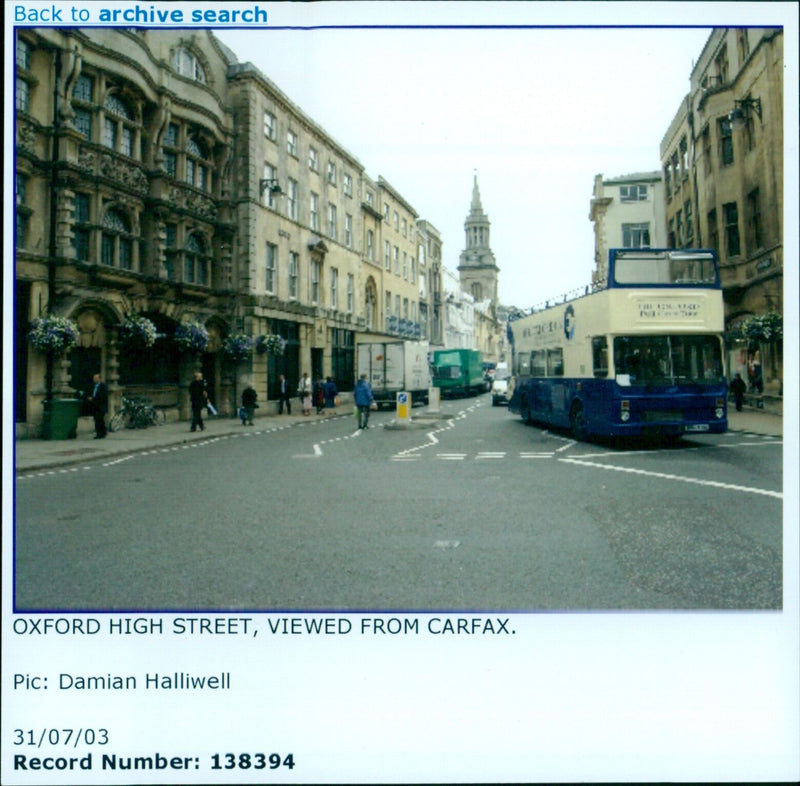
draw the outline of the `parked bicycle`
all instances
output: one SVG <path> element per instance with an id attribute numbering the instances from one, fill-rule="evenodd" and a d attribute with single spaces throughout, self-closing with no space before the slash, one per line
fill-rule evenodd
<path id="1" fill-rule="evenodd" d="M 113 432 L 125 428 L 144 428 L 161 425 L 167 421 L 165 411 L 156 407 L 148 400 L 123 397 L 123 407 L 110 418 L 108 429 Z"/>

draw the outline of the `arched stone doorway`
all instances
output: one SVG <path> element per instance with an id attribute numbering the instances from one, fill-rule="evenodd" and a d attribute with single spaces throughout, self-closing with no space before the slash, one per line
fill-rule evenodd
<path id="1" fill-rule="evenodd" d="M 173 338 L 177 325 L 176 321 L 158 312 L 145 312 L 138 315 L 147 318 L 155 325 L 158 336 L 152 347 L 148 348 L 135 346 L 127 347 L 119 346 L 118 371 L 118 385 L 125 396 L 148 398 L 155 406 L 170 410 L 176 410 L 179 404 L 180 366 L 180 354 Z"/>

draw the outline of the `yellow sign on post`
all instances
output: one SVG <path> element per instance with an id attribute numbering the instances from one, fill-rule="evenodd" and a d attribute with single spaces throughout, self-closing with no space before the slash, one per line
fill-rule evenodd
<path id="1" fill-rule="evenodd" d="M 396 394 L 396 409 L 398 422 L 406 423 L 410 420 L 411 406 L 410 398 L 408 392 L 401 391 Z"/>

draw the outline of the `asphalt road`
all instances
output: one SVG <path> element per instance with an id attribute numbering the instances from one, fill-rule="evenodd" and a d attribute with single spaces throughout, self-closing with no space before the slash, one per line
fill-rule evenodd
<path id="1" fill-rule="evenodd" d="M 693 436 L 672 447 L 574 443 L 568 435 L 531 426 L 482 397 L 443 403 L 443 411 L 453 416 L 407 430 L 388 428 L 393 414 L 374 413 L 369 430 L 359 431 L 353 418 L 317 421 L 270 434 L 250 427 L 234 437 L 215 437 L 153 453 L 125 456 L 113 463 L 90 464 L 77 473 L 17 478 L 15 549 L 15 609 L 20 610 L 286 610 L 455 611 L 779 609 L 782 603 L 782 445 L 779 439 L 738 434 Z"/>

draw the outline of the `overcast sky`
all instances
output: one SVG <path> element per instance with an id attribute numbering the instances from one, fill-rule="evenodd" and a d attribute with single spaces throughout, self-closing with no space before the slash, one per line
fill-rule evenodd
<path id="1" fill-rule="evenodd" d="M 372 29 L 216 31 L 241 62 L 250 61 L 365 166 L 368 176 L 386 178 L 420 214 L 442 232 L 445 267 L 455 270 L 465 245 L 464 222 L 470 208 L 473 174 L 477 172 L 483 207 L 491 222 L 491 243 L 499 268 L 500 302 L 524 308 L 590 282 L 593 265 L 593 226 L 588 217 L 595 174 L 607 177 L 660 169 L 659 144 L 689 88 L 690 73 L 710 33 L 710 28 L 656 29 L 432 29 Z M 425 3 L 402 4 L 417 15 L 408 23 L 427 24 L 431 18 L 415 11 Z M 304 24 L 307 19 L 284 17 L 283 23 Z"/>

